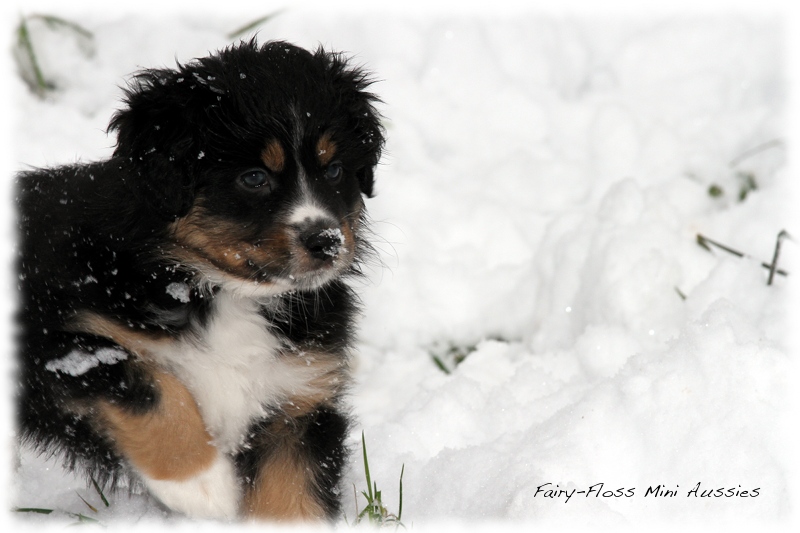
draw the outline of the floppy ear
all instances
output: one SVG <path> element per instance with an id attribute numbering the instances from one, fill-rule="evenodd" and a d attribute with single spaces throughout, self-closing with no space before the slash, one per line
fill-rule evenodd
<path id="1" fill-rule="evenodd" d="M 381 123 L 381 116 L 374 106 L 382 101 L 374 94 L 367 90 L 374 82 L 369 73 L 361 68 L 350 65 L 347 58 L 341 53 L 326 52 L 321 46 L 315 53 L 315 59 L 323 61 L 334 88 L 341 96 L 340 101 L 346 108 L 349 124 L 345 127 L 353 133 L 353 150 L 359 153 L 359 158 L 367 164 L 357 172 L 361 192 L 368 197 L 372 197 L 374 188 L 374 171 L 379 161 L 385 142 L 384 129 Z"/>
<path id="2" fill-rule="evenodd" d="M 357 138 L 361 149 L 365 150 L 363 160 L 368 164 L 357 172 L 360 188 L 365 196 L 370 197 L 374 196 L 374 173 L 381 156 L 385 142 L 385 137 L 380 115 L 375 109 L 374 104 L 380 101 L 376 96 L 363 90 L 365 84 L 356 91 L 357 95 L 351 105 L 351 114 L 356 117 L 356 126 Z M 355 75 L 363 77 L 362 82 L 366 84 L 370 83 L 360 71 L 354 71 Z"/>
<path id="3" fill-rule="evenodd" d="M 374 166 L 369 166 L 361 169 L 357 172 L 357 175 L 361 192 L 370 199 L 374 194 Z"/>
<path id="4" fill-rule="evenodd" d="M 199 136 L 202 129 L 197 127 L 198 115 L 193 109 L 195 97 L 191 92 L 191 84 L 173 70 L 147 70 L 136 75 L 126 93 L 125 102 L 127 106 L 113 115 L 108 130 L 117 132 L 117 145 L 114 153 L 129 170 L 126 184 L 134 198 L 150 208 L 154 215 L 170 220 L 183 216 L 187 213 L 193 202 L 195 185 L 195 168 L 202 155 Z"/>
<path id="5" fill-rule="evenodd" d="M 374 197 L 374 173 L 380 159 L 385 142 L 384 130 L 379 113 L 374 108 L 373 103 L 380 101 L 375 96 L 360 90 L 353 104 L 351 113 L 357 118 L 356 125 L 357 139 L 361 149 L 366 150 L 362 160 L 366 162 L 366 166 L 357 172 L 360 188 L 363 194 L 368 197 Z"/>

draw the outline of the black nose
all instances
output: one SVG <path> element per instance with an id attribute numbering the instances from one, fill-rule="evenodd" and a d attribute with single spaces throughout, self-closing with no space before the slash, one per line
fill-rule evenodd
<path id="1" fill-rule="evenodd" d="M 326 228 L 321 230 L 315 230 L 303 232 L 300 236 L 301 241 L 311 256 L 317 259 L 323 260 L 336 257 L 339 253 L 342 247 L 344 241 L 344 237 L 340 229 L 336 228 Z"/>

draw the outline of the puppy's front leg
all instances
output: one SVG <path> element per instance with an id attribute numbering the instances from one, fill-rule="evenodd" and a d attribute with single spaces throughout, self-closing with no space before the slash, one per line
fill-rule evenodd
<path id="1" fill-rule="evenodd" d="M 230 458 L 216 449 L 202 419 L 195 400 L 183 384 L 170 374 L 158 371 L 153 378 L 160 397 L 154 408 L 141 412 L 106 401 L 101 402 L 100 411 L 117 448 L 141 474 L 146 485 L 153 495 L 170 508 L 194 517 L 229 519 L 235 518 L 239 506 L 240 490 L 234 467 Z"/>
<path id="2" fill-rule="evenodd" d="M 347 430 L 347 419 L 332 406 L 319 406 L 312 411 L 302 415 L 282 413 L 261 422 L 252 430 L 252 438 L 246 451 L 236 458 L 246 483 L 242 512 L 249 518 L 260 520 L 295 521 L 306 521 L 333 520 L 339 512 L 338 485 L 346 456 L 344 441 Z"/>

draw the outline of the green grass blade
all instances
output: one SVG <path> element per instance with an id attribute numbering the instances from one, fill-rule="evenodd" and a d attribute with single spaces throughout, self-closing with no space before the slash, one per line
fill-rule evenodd
<path id="1" fill-rule="evenodd" d="M 68 512 L 67 514 L 73 518 L 77 519 L 79 523 L 99 523 L 99 521 L 93 518 L 84 515 L 80 513 L 74 513 Z"/>
<path id="2" fill-rule="evenodd" d="M 403 485 L 404 463 L 401 468 L 401 471 L 399 483 L 399 503 L 397 517 L 397 521 L 400 522 L 402 517 L 403 501 Z"/>
<path id="3" fill-rule="evenodd" d="M 362 444 L 363 456 L 365 471 L 366 478 L 369 495 L 368 499 L 371 503 L 374 498 L 374 495 L 372 491 L 372 483 L 370 475 L 365 440 L 364 432 L 362 430 Z"/>
<path id="4" fill-rule="evenodd" d="M 95 489 L 101 498 L 102 501 L 106 507 L 110 507 L 110 505 L 108 501 L 102 491 L 97 482 L 96 482 L 93 477 L 91 480 Z"/>
<path id="5" fill-rule="evenodd" d="M 356 523 L 360 522 L 361 519 L 366 515 L 370 508 L 371 507 L 367 506 L 358 515 Z"/>
<path id="6" fill-rule="evenodd" d="M 90 508 L 89 509 L 96 513 L 98 512 L 97 508 L 96 508 L 87 502 L 80 494 L 76 492 L 76 493 L 86 506 Z"/>
<path id="7" fill-rule="evenodd" d="M 91 40 L 95 37 L 91 32 L 74 22 L 51 15 L 33 15 L 28 18 L 33 19 L 37 18 L 42 20 L 52 28 L 58 26 L 62 26 L 67 28 L 87 39 Z"/>
<path id="8" fill-rule="evenodd" d="M 228 38 L 233 39 L 247 33 L 272 19 L 282 13 L 285 10 L 279 10 L 264 16 L 238 29 L 233 31 L 228 34 Z"/>
<path id="9" fill-rule="evenodd" d="M 30 36 L 26 20 L 23 17 L 17 29 L 18 43 L 27 56 L 34 79 L 34 84 L 31 88 L 33 89 L 34 93 L 41 97 L 51 88 L 45 80 L 37 59 Z"/>
<path id="10" fill-rule="evenodd" d="M 432 359 L 436 366 L 444 373 L 449 375 L 451 373 L 445 365 L 439 356 L 435 355 L 431 355 Z"/>
<path id="11" fill-rule="evenodd" d="M 20 513 L 29 513 L 46 514 L 50 514 L 54 511 L 52 509 L 32 508 L 16 508 L 12 511 Z"/>

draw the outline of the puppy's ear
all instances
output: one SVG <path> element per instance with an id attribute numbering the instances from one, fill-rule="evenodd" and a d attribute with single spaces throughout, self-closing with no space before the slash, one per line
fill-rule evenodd
<path id="1" fill-rule="evenodd" d="M 356 136 L 360 149 L 365 151 L 361 159 L 367 164 L 357 172 L 361 192 L 366 196 L 371 198 L 374 194 L 374 173 L 380 159 L 385 142 L 384 128 L 381 123 L 381 117 L 373 105 L 380 101 L 374 94 L 365 92 L 362 87 L 358 91 L 351 105 L 351 112 L 356 118 Z M 361 71 L 356 71 L 355 75 L 362 76 L 366 85 L 371 83 Z"/>
<path id="2" fill-rule="evenodd" d="M 369 166 L 358 170 L 357 175 L 359 182 L 361 192 L 366 196 L 370 198 L 374 196 L 374 166 Z"/>
<path id="3" fill-rule="evenodd" d="M 108 130 L 117 132 L 117 145 L 113 155 L 119 159 L 126 177 L 126 184 L 134 199 L 149 207 L 153 214 L 170 220 L 183 216 L 187 213 L 194 199 L 196 168 L 198 159 L 203 157 L 200 147 L 198 122 L 196 96 L 191 93 L 192 86 L 179 72 L 168 70 L 147 70 L 136 75 L 126 93 L 125 102 L 127 106 L 113 115 Z"/>
<path id="4" fill-rule="evenodd" d="M 380 159 L 385 142 L 384 128 L 381 123 L 381 116 L 374 106 L 382 101 L 367 89 L 375 82 L 370 74 L 362 68 L 351 66 L 344 54 L 327 52 L 320 47 L 315 54 L 315 58 L 324 62 L 333 87 L 341 95 L 340 102 L 345 106 L 349 123 L 345 128 L 352 132 L 353 150 L 359 153 L 359 158 L 366 165 L 357 172 L 361 192 L 368 197 L 372 197 L 374 189 L 374 171 Z"/>
<path id="5" fill-rule="evenodd" d="M 361 148 L 367 152 L 361 158 L 367 164 L 357 174 L 361 191 L 366 197 L 374 197 L 374 173 L 380 159 L 385 142 L 384 130 L 379 116 L 372 103 L 378 101 L 376 97 L 371 94 L 361 92 L 361 98 L 354 105 L 356 109 L 355 116 L 358 117 L 357 124 L 357 138 Z"/>

